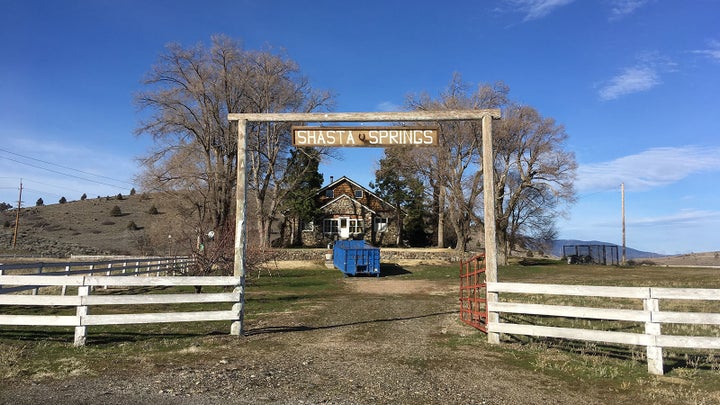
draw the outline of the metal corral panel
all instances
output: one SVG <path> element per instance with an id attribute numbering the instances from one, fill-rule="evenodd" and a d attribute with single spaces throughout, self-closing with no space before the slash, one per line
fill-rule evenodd
<path id="1" fill-rule="evenodd" d="M 364 274 L 380 276 L 380 249 L 372 246 L 361 240 L 344 240 L 335 242 L 333 249 L 333 265 L 346 275 L 353 275 Z"/>

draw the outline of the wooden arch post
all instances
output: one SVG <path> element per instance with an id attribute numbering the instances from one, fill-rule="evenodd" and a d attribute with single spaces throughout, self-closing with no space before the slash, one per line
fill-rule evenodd
<path id="1" fill-rule="evenodd" d="M 246 211 L 247 179 L 246 172 L 247 138 L 247 123 L 252 122 L 296 122 L 300 123 L 319 122 L 341 122 L 346 123 L 369 122 L 424 122 L 481 120 L 483 135 L 483 173 L 493 173 L 492 128 L 492 119 L 501 119 L 501 109 L 481 109 L 475 110 L 353 113 L 229 113 L 228 121 L 238 121 L 238 152 L 236 194 L 236 225 L 234 265 L 234 276 L 240 277 L 240 284 L 237 289 L 240 294 L 240 300 L 234 307 L 239 319 L 232 324 L 231 335 L 242 335 L 244 330 L 245 294 L 245 258 L 247 243 L 247 218 Z M 495 199 L 493 176 L 484 176 L 484 202 L 486 277 L 488 282 L 497 281 L 497 254 L 494 205 Z M 489 342 L 499 341 L 498 334 L 489 334 Z"/>

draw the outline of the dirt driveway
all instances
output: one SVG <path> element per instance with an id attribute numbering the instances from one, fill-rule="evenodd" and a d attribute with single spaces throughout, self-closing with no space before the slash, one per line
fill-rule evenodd
<path id="1" fill-rule="evenodd" d="M 0 404 L 63 403 L 100 404 L 397 404 L 599 404 L 612 403 L 645 403 L 616 392 L 611 394 L 604 388 L 552 377 L 509 362 L 503 348 L 486 344 L 478 332 L 458 322 L 454 282 L 441 283 L 418 280 L 395 280 L 387 278 L 348 279 L 341 280 L 349 293 L 330 299 L 319 298 L 317 304 L 300 312 L 287 311 L 258 316 L 247 323 L 246 336 L 211 335 L 200 337 L 195 345 L 159 355 L 130 352 L 107 358 L 104 368 L 83 364 L 82 350 L 102 350 L 97 348 L 79 349 L 78 358 L 68 359 L 71 368 L 63 378 L 14 379 L 1 381 Z M 119 369 L 113 364 L 124 364 Z"/>

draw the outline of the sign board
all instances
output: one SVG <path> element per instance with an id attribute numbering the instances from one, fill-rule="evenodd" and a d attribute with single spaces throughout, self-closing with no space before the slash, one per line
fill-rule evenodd
<path id="1" fill-rule="evenodd" d="M 308 146 L 336 147 L 366 146 L 373 147 L 398 146 L 438 146 L 438 128 L 430 127 L 413 127 L 397 126 L 375 127 L 329 127 L 307 126 L 300 127 L 294 126 L 292 130 L 292 144 L 297 147 Z"/>

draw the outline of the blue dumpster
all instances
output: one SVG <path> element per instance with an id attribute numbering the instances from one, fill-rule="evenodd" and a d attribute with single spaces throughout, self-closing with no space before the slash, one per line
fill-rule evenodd
<path id="1" fill-rule="evenodd" d="M 346 275 L 353 275 L 363 274 L 380 276 L 380 249 L 372 246 L 361 240 L 341 240 L 335 242 L 333 249 L 333 265 Z"/>

